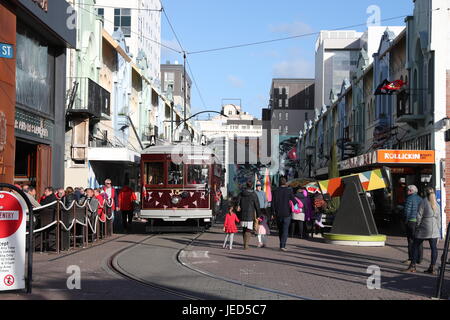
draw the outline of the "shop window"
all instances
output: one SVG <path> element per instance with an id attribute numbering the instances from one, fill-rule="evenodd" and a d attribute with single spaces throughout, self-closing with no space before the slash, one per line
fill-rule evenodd
<path id="1" fill-rule="evenodd" d="M 150 162 L 144 164 L 144 178 L 145 184 L 150 185 L 163 185 L 164 183 L 164 164 L 161 162 Z"/>
<path id="2" fill-rule="evenodd" d="M 209 177 L 209 166 L 207 165 L 189 165 L 188 168 L 188 184 L 204 184 L 208 183 Z"/>
<path id="3" fill-rule="evenodd" d="M 25 28 L 22 23 L 17 23 L 16 77 L 16 101 L 17 103 L 48 115 L 53 115 L 54 95 L 54 91 L 55 87 L 54 80 L 55 59 L 52 50 L 44 40 L 37 34 L 30 30 Z"/>
<path id="4" fill-rule="evenodd" d="M 184 177 L 183 173 L 184 173 L 182 163 L 181 165 L 170 162 L 168 170 L 168 184 L 171 185 L 182 185 L 183 183 L 183 177 Z"/>

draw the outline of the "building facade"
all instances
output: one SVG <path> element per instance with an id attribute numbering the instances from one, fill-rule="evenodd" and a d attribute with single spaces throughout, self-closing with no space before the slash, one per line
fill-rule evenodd
<path id="1" fill-rule="evenodd" d="M 331 178 L 334 167 L 341 176 L 353 173 L 363 172 L 377 168 L 384 168 L 390 185 L 387 189 L 372 194 L 376 206 L 375 217 L 379 221 L 393 221 L 404 203 L 406 196 L 403 184 L 417 186 L 422 193 L 427 186 L 434 187 L 442 208 L 443 228 L 448 220 L 446 198 L 448 197 L 445 185 L 444 169 L 447 164 L 444 134 L 448 126 L 446 101 L 449 42 L 449 27 L 450 18 L 448 11 L 449 4 L 445 1 L 430 0 L 415 2 L 414 14 L 405 19 L 406 28 L 397 34 L 389 26 L 382 34 L 377 51 L 373 55 L 371 63 L 364 49 L 360 50 L 357 66 L 351 79 L 343 81 L 339 94 L 330 100 L 332 105 L 322 107 L 314 122 L 300 134 L 299 145 L 299 161 L 304 167 L 311 166 L 311 170 L 304 169 L 302 174 L 320 179 Z M 400 80 L 405 83 L 391 95 L 377 90 L 385 80 L 391 81 Z"/>
<path id="2" fill-rule="evenodd" d="M 161 40 L 161 11 L 162 5 L 159 0 L 131 0 L 127 1 L 117 0 L 96 0 L 95 6 L 90 8 L 90 11 L 96 12 L 103 20 L 105 30 L 111 35 L 120 28 L 126 39 L 126 44 L 129 54 L 133 61 L 138 64 L 140 60 L 145 60 L 148 65 L 148 73 L 145 75 L 157 89 L 160 87 L 160 76 Z"/>
<path id="3" fill-rule="evenodd" d="M 74 9 L 65 1 L 44 2 L 43 6 L 32 1 L 19 0 L 15 1 L 0 1 L 0 42 L 7 44 L 12 48 L 11 58 L 0 58 L 0 100 L 2 104 L 0 108 L 0 181 L 10 183 L 25 183 L 35 186 L 40 195 L 46 186 L 62 186 L 64 179 L 64 146 L 66 55 L 66 47 L 76 48 L 76 30 L 72 26 Z"/>

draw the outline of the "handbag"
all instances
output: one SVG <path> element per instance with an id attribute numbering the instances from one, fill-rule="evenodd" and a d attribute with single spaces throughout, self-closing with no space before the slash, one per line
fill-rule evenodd
<path id="1" fill-rule="evenodd" d="M 255 211 L 253 222 L 253 231 L 256 233 L 258 233 L 259 225 L 259 221 L 257 217 L 256 213 Z"/>

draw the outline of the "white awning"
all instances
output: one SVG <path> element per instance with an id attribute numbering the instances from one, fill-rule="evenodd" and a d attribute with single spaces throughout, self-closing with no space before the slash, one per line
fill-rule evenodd
<path id="1" fill-rule="evenodd" d="M 121 162 L 140 163 L 140 158 L 141 158 L 140 154 L 134 151 L 130 150 L 126 148 L 88 148 L 88 160 L 91 161 L 115 162 Z"/>

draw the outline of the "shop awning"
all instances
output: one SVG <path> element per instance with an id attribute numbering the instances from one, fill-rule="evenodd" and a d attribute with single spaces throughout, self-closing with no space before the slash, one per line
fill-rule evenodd
<path id="1" fill-rule="evenodd" d="M 130 150 L 126 148 L 89 148 L 88 153 L 88 160 L 91 161 L 114 162 L 121 162 L 136 163 L 136 164 L 140 163 L 140 158 L 141 158 L 140 154 L 134 151 Z"/>

